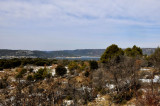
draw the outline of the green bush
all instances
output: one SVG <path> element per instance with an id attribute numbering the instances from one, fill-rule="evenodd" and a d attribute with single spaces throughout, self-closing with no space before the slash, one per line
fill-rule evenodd
<path id="1" fill-rule="evenodd" d="M 27 78 L 28 81 L 33 81 L 34 79 L 35 78 L 31 75 L 28 75 Z"/>
<path id="2" fill-rule="evenodd" d="M 51 78 L 52 76 L 52 74 L 50 73 L 46 75 L 47 78 Z"/>
<path id="3" fill-rule="evenodd" d="M 16 76 L 16 78 L 23 78 L 23 75 L 28 71 L 26 69 L 22 69 Z"/>
<path id="4" fill-rule="evenodd" d="M 72 96 L 68 95 L 69 96 L 66 96 L 67 101 L 68 100 L 72 100 L 73 99 Z"/>
<path id="5" fill-rule="evenodd" d="M 62 76 L 67 73 L 67 69 L 63 66 L 62 65 L 58 65 L 56 68 L 56 74 L 60 76 Z"/>
<path id="6" fill-rule="evenodd" d="M 91 70 L 98 69 L 98 62 L 96 61 L 90 61 L 89 64 L 90 64 L 90 68 Z"/>
<path id="7" fill-rule="evenodd" d="M 23 78 L 23 75 L 20 73 L 19 72 L 16 76 L 16 78 Z"/>
<path id="8" fill-rule="evenodd" d="M 34 74 L 34 78 L 37 80 L 41 80 L 45 78 L 44 73 L 45 75 L 46 71 L 45 69 L 40 69 Z"/>
<path id="9" fill-rule="evenodd" d="M 20 72 L 23 76 L 26 72 L 27 74 L 27 69 L 22 69 Z"/>
<path id="10" fill-rule="evenodd" d="M 70 72 L 71 76 L 72 75 L 76 72 L 74 71 L 80 69 L 80 68 L 76 62 L 75 61 L 71 61 L 68 66 L 68 68 Z"/>
<path id="11" fill-rule="evenodd" d="M 46 68 L 42 69 L 40 69 L 34 74 L 34 78 L 37 80 L 42 80 L 47 77 L 48 78 L 52 77 L 51 76 L 51 73 L 48 72 Z"/>
<path id="12" fill-rule="evenodd" d="M 3 89 L 7 87 L 8 86 L 8 82 L 6 80 L 2 79 L 0 79 L 0 89 Z"/>
<path id="13" fill-rule="evenodd" d="M 47 64 L 47 62 L 45 61 L 37 61 L 35 64 L 38 66 L 43 66 Z"/>
<path id="14" fill-rule="evenodd" d="M 81 70 L 83 71 L 88 68 L 86 64 L 82 63 L 80 69 Z"/>
<path id="15" fill-rule="evenodd" d="M 30 73 L 33 72 L 33 68 L 30 68 L 29 71 Z"/>
<path id="16" fill-rule="evenodd" d="M 87 71 L 83 74 L 87 77 L 88 77 L 90 73 Z"/>
<path id="17" fill-rule="evenodd" d="M 103 87 L 100 91 L 101 96 L 102 95 L 105 95 L 106 93 L 106 91 Z"/>
<path id="18" fill-rule="evenodd" d="M 3 70 L 3 67 L 0 67 L 0 71 Z"/>
<path id="19" fill-rule="evenodd" d="M 77 69 L 79 69 L 79 67 L 77 63 L 73 61 L 69 63 L 68 68 L 70 71 Z"/>

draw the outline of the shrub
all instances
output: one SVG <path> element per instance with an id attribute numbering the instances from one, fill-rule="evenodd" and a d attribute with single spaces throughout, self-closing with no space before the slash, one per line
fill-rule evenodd
<path id="1" fill-rule="evenodd" d="M 160 64 L 159 66 L 160 62 L 160 48 L 158 47 L 152 55 L 151 54 L 150 60 L 153 64 L 156 69 L 159 70 L 160 68 Z"/>
<path id="2" fill-rule="evenodd" d="M 105 95 L 106 93 L 106 91 L 103 87 L 100 91 L 101 96 L 102 95 Z"/>
<path id="3" fill-rule="evenodd" d="M 3 89 L 7 87 L 8 85 L 8 84 L 7 80 L 2 78 L 1 80 L 0 78 L 0 89 Z"/>
<path id="4" fill-rule="evenodd" d="M 88 77 L 90 73 L 87 71 L 83 74 L 87 77 Z"/>
<path id="5" fill-rule="evenodd" d="M 37 92 L 40 93 L 41 93 L 45 90 L 42 88 L 37 88 Z"/>
<path id="6" fill-rule="evenodd" d="M 88 68 L 86 64 L 82 63 L 80 69 L 81 70 L 83 71 Z"/>
<path id="7" fill-rule="evenodd" d="M 122 90 L 117 94 L 113 94 L 112 97 L 113 97 L 113 101 L 118 104 L 118 103 L 123 104 L 124 104 L 128 101 L 130 100 L 138 94 L 136 93 L 141 86 L 139 83 L 135 85 L 136 84 L 134 84 L 128 88 L 122 91 Z"/>
<path id="8" fill-rule="evenodd" d="M 0 67 L 0 71 L 3 70 L 3 67 Z"/>
<path id="9" fill-rule="evenodd" d="M 26 69 L 22 69 L 16 76 L 16 78 L 23 78 L 23 75 L 28 71 Z"/>
<path id="10" fill-rule="evenodd" d="M 90 64 L 90 68 L 91 70 L 98 69 L 98 65 L 97 61 L 90 61 L 89 64 Z"/>
<path id="11" fill-rule="evenodd" d="M 152 92 L 152 91 L 148 89 L 149 90 L 142 95 L 144 96 L 139 96 L 137 102 L 136 100 L 136 105 L 141 106 L 160 106 L 160 93 L 156 91 Z"/>
<path id="12" fill-rule="evenodd" d="M 40 69 L 34 74 L 34 78 L 37 80 L 41 80 L 45 78 L 44 73 L 45 75 L 46 71 L 45 69 Z"/>
<path id="13" fill-rule="evenodd" d="M 44 69 L 40 69 L 34 74 L 34 78 L 37 80 L 43 80 L 45 77 L 50 78 L 51 76 L 51 75 L 47 70 L 45 67 Z"/>
<path id="14" fill-rule="evenodd" d="M 118 94 L 114 94 L 113 97 L 113 101 L 118 104 L 118 103 L 123 104 L 127 103 L 125 102 L 129 100 L 133 97 L 133 90 L 132 92 L 128 91 L 125 92 L 123 92 Z"/>
<path id="15" fill-rule="evenodd" d="M 37 61 L 35 64 L 38 66 L 45 66 L 43 65 L 47 64 L 47 62 L 42 60 L 43 61 Z"/>
<path id="16" fill-rule="evenodd" d="M 22 75 L 26 73 L 28 71 L 26 69 L 22 69 L 20 72 Z"/>
<path id="17" fill-rule="evenodd" d="M 33 72 L 33 68 L 30 68 L 29 71 L 30 73 Z"/>
<path id="18" fill-rule="evenodd" d="M 47 78 L 51 78 L 52 76 L 52 74 L 50 73 L 46 75 Z"/>
<path id="19" fill-rule="evenodd" d="M 79 67 L 77 63 L 73 61 L 69 63 L 68 68 L 70 71 L 74 70 L 79 69 Z"/>
<path id="20" fill-rule="evenodd" d="M 73 99 L 72 96 L 68 95 L 69 96 L 66 96 L 67 101 L 68 100 L 72 100 Z"/>
<path id="21" fill-rule="evenodd" d="M 23 78 L 23 75 L 19 73 L 16 75 L 16 78 Z"/>
<path id="22" fill-rule="evenodd" d="M 28 75 L 27 78 L 28 81 L 33 81 L 34 79 L 35 78 L 31 75 Z"/>
<path id="23" fill-rule="evenodd" d="M 62 76 L 67 73 L 67 69 L 63 66 L 62 65 L 58 65 L 56 68 L 56 74 L 60 76 Z"/>

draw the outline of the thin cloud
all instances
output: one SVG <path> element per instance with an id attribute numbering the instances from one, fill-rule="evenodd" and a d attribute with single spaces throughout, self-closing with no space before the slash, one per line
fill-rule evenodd
<path id="1" fill-rule="evenodd" d="M 160 1 L 158 0 L 45 0 L 43 3 L 42 0 L 36 0 L 34 1 L 28 0 L 21 1 L 23 0 L 6 0 L 4 1 L 0 1 L 0 14 L 1 20 L 6 21 L 13 19 L 16 20 L 22 19 L 27 20 L 50 19 L 54 22 L 55 21 L 59 22 L 63 21 L 67 21 L 72 22 L 72 21 L 81 22 L 85 21 L 83 22 L 94 20 L 94 21 L 105 20 L 111 20 L 128 21 L 132 22 L 133 21 L 137 23 L 145 22 L 146 23 L 152 23 L 152 24 L 156 23 L 160 23 L 160 14 L 158 14 L 158 13 L 160 9 Z"/>
<path id="2" fill-rule="evenodd" d="M 159 32 L 160 24 L 160 16 L 159 12 L 160 8 L 160 0 L 0 0 L 0 37 L 1 41 L 0 44 L 0 48 L 23 49 L 38 49 L 43 50 L 66 49 L 70 49 L 93 48 L 104 48 L 110 44 L 115 43 L 121 47 L 132 46 L 135 44 L 144 47 L 158 47 L 160 40 L 160 30 Z"/>

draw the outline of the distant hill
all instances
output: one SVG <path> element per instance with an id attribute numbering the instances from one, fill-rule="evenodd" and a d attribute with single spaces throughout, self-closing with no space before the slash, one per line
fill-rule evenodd
<path id="1" fill-rule="evenodd" d="M 75 50 L 64 50 L 64 52 L 71 54 L 75 56 L 95 56 L 99 57 L 100 56 L 104 53 L 105 49 L 79 49 Z"/>
<path id="2" fill-rule="evenodd" d="M 103 53 L 106 50 L 104 49 L 84 49 L 70 50 L 54 51 L 39 51 L 23 50 L 14 50 L 0 49 L 0 58 L 20 58 L 24 57 L 29 58 L 49 58 L 64 57 L 73 57 L 88 56 L 100 57 Z M 142 48 L 143 52 L 143 54 L 147 54 L 148 55 L 152 54 L 155 50 L 155 48 Z"/>
<path id="3" fill-rule="evenodd" d="M 64 51 L 48 51 L 50 52 L 44 51 L 38 51 L 24 50 L 12 50 L 0 49 L 0 57 L 3 58 L 15 58 L 13 57 L 18 58 L 23 58 L 21 57 L 31 58 L 48 58 L 63 57 L 68 57 L 66 56 L 71 57 L 75 55 L 68 53 Z"/>

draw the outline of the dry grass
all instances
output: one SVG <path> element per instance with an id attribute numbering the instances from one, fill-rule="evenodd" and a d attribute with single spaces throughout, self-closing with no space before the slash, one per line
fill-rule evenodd
<path id="1" fill-rule="evenodd" d="M 94 100 L 93 102 L 89 102 L 88 105 L 89 106 L 135 106 L 136 99 L 134 98 L 127 102 L 126 104 L 122 105 L 113 103 L 109 100 L 110 96 L 108 95 L 104 95 L 106 96 L 102 96 L 100 97 L 105 99 L 101 101 L 98 101 Z"/>

